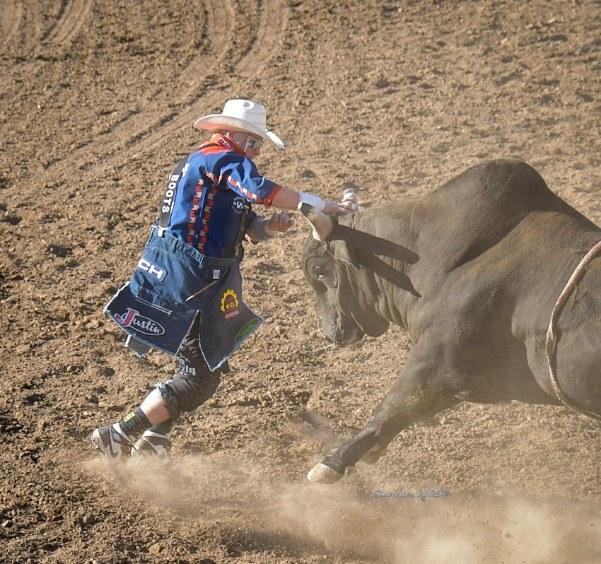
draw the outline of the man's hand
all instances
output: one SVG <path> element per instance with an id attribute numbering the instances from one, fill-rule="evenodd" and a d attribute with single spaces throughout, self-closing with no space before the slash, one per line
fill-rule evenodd
<path id="1" fill-rule="evenodd" d="M 266 221 L 265 226 L 266 231 L 272 236 L 276 234 L 285 232 L 292 226 L 293 222 L 292 218 L 289 214 L 285 213 L 274 213 L 269 220 Z"/>

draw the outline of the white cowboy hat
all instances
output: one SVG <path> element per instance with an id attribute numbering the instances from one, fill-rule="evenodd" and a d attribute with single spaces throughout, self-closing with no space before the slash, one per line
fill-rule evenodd
<path id="1" fill-rule="evenodd" d="M 282 149 L 286 148 L 283 142 L 275 133 L 267 130 L 266 124 L 266 110 L 264 106 L 249 100 L 239 99 L 233 99 L 226 102 L 221 114 L 212 114 L 200 117 L 195 121 L 194 125 L 195 129 L 212 131 L 222 129 L 229 129 L 247 132 L 259 136 L 272 142 L 277 148 Z"/>

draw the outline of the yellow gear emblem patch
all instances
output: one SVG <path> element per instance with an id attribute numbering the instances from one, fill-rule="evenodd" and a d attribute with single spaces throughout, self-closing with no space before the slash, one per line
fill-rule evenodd
<path id="1" fill-rule="evenodd" d="M 220 309 L 225 315 L 225 319 L 238 315 L 239 299 L 236 293 L 233 289 L 229 288 L 223 294 L 221 298 L 220 305 Z"/>

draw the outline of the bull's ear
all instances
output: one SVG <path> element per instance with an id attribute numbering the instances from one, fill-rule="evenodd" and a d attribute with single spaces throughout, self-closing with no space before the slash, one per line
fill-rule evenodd
<path id="1" fill-rule="evenodd" d="M 313 231 L 313 237 L 319 241 L 327 241 L 335 229 L 335 222 L 331 217 L 323 213 L 316 211 L 310 204 L 303 203 L 299 208 L 301 212 L 311 224 Z"/>

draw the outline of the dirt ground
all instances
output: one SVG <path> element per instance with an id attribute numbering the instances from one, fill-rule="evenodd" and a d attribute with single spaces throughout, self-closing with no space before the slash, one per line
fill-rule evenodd
<path id="1" fill-rule="evenodd" d="M 98 562 L 301 563 L 328 562 L 592 563 L 601 561 L 601 428 L 597 422 L 557 406 L 465 404 L 402 432 L 377 466 L 362 465 L 335 486 L 314 486 L 305 480 L 306 472 L 332 442 L 362 425 L 399 371 L 410 345 L 399 329 L 343 349 L 330 348 L 318 333 L 311 292 L 301 277 L 298 257 L 308 230 L 300 217 L 289 235 L 248 250 L 244 268 L 246 300 L 268 320 L 237 356 L 215 399 L 182 420 L 174 435 L 174 461 L 168 469 L 129 465 L 111 478 L 96 459 L 88 437 L 94 426 L 118 419 L 174 368 L 171 360 L 154 352 L 145 364 L 123 348 L 122 334 L 102 313 L 103 306 L 132 271 L 156 211 L 167 172 L 200 141 L 191 126 L 195 117 L 220 109 L 227 98 L 250 97 L 266 104 L 272 126 L 290 145 L 285 153 L 267 147 L 257 164 L 265 174 L 287 185 L 336 199 L 347 182 L 361 186 L 363 199 L 376 203 L 422 195 L 471 165 L 494 157 L 520 157 L 538 169 L 553 190 L 598 224 L 601 218 L 601 1 L 440 1 L 226 0 L 184 1 L 3 0 L 0 4 L 0 354 L 0 542 L 2 562 Z M 318 432 L 298 416 L 305 408 L 325 419 L 333 432 Z"/>

